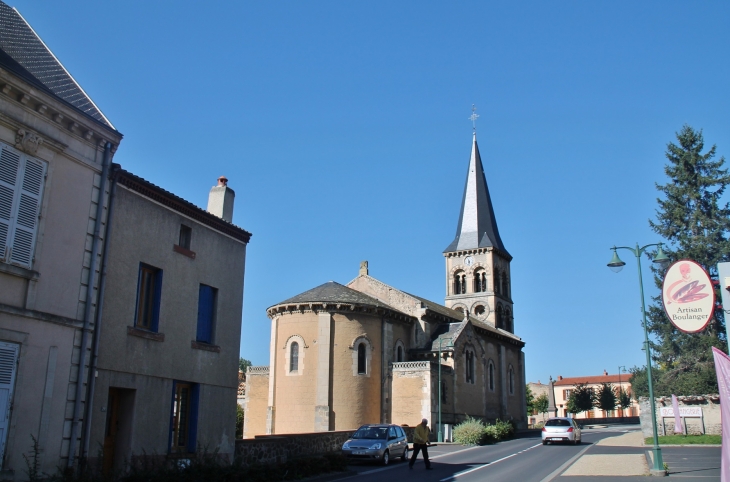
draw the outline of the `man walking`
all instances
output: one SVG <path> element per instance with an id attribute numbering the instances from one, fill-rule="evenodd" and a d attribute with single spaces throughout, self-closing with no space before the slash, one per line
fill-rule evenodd
<path id="1" fill-rule="evenodd" d="M 420 451 L 422 451 L 424 460 L 426 466 L 426 470 L 432 470 L 428 454 L 427 448 L 430 443 L 429 439 L 430 431 L 428 427 L 428 421 L 425 417 L 421 422 L 422 423 L 415 428 L 413 447 L 413 454 L 409 463 L 409 469 L 413 469 L 414 464 Z"/>

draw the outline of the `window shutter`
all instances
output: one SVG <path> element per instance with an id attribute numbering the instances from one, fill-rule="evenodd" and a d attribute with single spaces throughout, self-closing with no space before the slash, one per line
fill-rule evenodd
<path id="1" fill-rule="evenodd" d="M 12 221 L 12 213 L 17 182 L 20 160 L 19 154 L 7 146 L 0 144 L 0 248 L 0 261 L 6 261 L 9 249 L 9 238 L 11 234 Z"/>
<path id="2" fill-rule="evenodd" d="M 27 268 L 31 268 L 39 218 L 39 214 L 45 174 L 45 164 L 27 157 L 23 161 L 21 168 L 22 172 L 22 179 L 20 185 L 17 214 L 13 231 L 10 255 L 10 262 Z"/>
<path id="3" fill-rule="evenodd" d="M 9 425 L 9 419 L 12 396 L 15 380 L 19 345 L 0 342 L 0 460 L 3 460 Z"/>
<path id="4" fill-rule="evenodd" d="M 212 343 L 212 330 L 213 298 L 213 288 L 209 286 L 201 284 L 199 288 L 199 295 L 198 318 L 196 340 L 201 342 L 208 343 Z"/>

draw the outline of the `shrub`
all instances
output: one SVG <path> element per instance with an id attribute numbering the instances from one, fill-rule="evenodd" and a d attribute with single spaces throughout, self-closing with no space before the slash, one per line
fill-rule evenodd
<path id="1" fill-rule="evenodd" d="M 460 424 L 455 426 L 453 430 L 453 437 L 455 442 L 464 445 L 477 445 L 483 442 L 486 427 L 482 421 L 467 416 L 466 420 Z"/>

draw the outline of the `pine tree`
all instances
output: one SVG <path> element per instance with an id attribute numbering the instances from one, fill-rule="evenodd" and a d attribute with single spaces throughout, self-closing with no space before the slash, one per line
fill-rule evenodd
<path id="1" fill-rule="evenodd" d="M 651 228 L 668 242 L 664 247 L 665 252 L 672 260 L 691 259 L 703 266 L 715 283 L 717 279 L 717 262 L 730 260 L 730 204 L 720 205 L 720 200 L 730 181 L 730 176 L 724 167 L 724 156 L 715 161 L 716 151 L 715 144 L 703 154 L 704 142 L 702 131 L 686 125 L 676 135 L 678 143 L 669 143 L 665 154 L 669 162 L 664 169 L 668 179 L 667 184 L 656 184 L 656 188 L 663 196 L 657 199 L 656 221 L 649 220 Z M 654 337 L 652 344 L 653 358 L 658 364 L 659 379 L 655 383 L 655 395 L 717 393 L 717 384 L 711 347 L 715 346 L 726 349 L 723 309 L 717 305 L 713 318 L 705 331 L 695 334 L 686 334 L 676 329 L 665 315 L 660 297 L 656 297 L 648 310 L 647 328 Z M 661 289 L 662 273 L 655 271 L 655 281 Z M 719 289 L 716 283 L 716 293 L 719 306 Z"/>

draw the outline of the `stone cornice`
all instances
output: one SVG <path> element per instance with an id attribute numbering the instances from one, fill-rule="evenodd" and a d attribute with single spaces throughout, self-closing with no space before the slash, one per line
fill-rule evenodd
<path id="1" fill-rule="evenodd" d="M 416 318 L 397 311 L 375 306 L 355 303 L 343 303 L 325 302 L 319 303 L 313 302 L 311 303 L 281 304 L 270 307 L 267 311 L 267 316 L 271 319 L 279 315 L 312 313 L 316 314 L 321 312 L 351 314 L 358 313 L 376 316 L 386 317 L 392 320 L 398 320 L 408 322 L 413 322 Z"/>
<path id="2" fill-rule="evenodd" d="M 87 115 L 51 93 L 46 92 L 23 81 L 7 70 L 0 68 L 0 95 L 22 107 L 29 114 L 50 123 L 55 123 L 82 142 L 95 147 L 104 145 L 108 141 L 113 143 L 112 150 L 113 153 L 124 135 Z"/>

